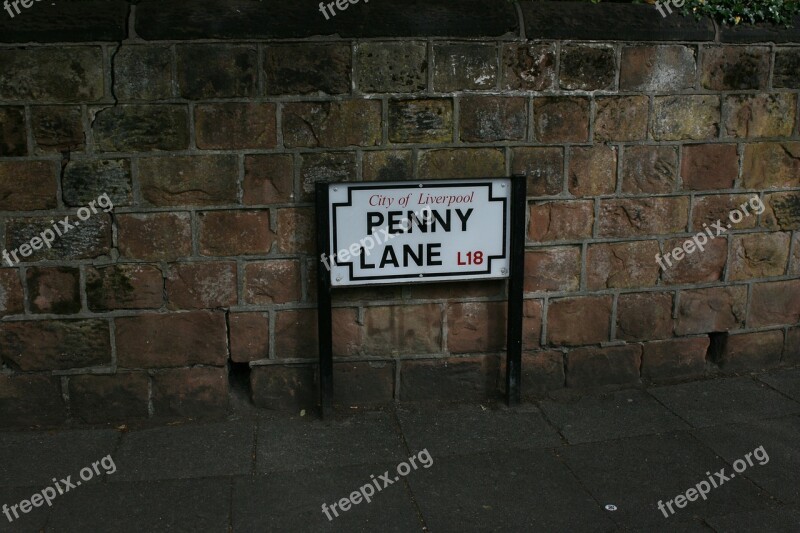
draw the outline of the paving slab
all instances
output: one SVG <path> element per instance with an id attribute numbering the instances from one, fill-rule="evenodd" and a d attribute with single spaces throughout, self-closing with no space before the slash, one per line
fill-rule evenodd
<path id="1" fill-rule="evenodd" d="M 37 486 L 33 487 L 0 487 L 0 506 L 5 505 L 9 507 L 8 511 L 11 522 L 5 514 L 0 514 L 0 531 L 9 533 L 28 532 L 37 532 L 42 530 L 46 524 L 49 517 L 50 509 L 44 503 L 41 507 L 32 509 L 27 513 L 22 513 L 17 507 L 17 516 L 10 508 L 23 500 L 28 500 L 35 494 L 40 492 L 45 486 Z"/>
<path id="2" fill-rule="evenodd" d="M 775 373 L 766 374 L 759 376 L 759 380 L 763 381 L 779 391 L 795 400 L 800 402 L 800 369 L 794 370 L 787 370 Z"/>
<path id="3" fill-rule="evenodd" d="M 0 449 L 2 456 L 0 463 L 0 486 L 43 486 L 51 484 L 52 477 L 64 478 L 69 474 L 75 479 L 81 469 L 113 453 L 120 439 L 120 432 L 113 430 L 95 429 L 97 430 L 69 430 L 46 432 L 0 432 Z"/>
<path id="4" fill-rule="evenodd" d="M 626 436 L 644 435 L 669 432 L 680 429 L 690 429 L 689 425 L 676 416 L 646 392 L 635 390 L 587 396 L 569 402 L 542 401 L 541 408 L 551 422 L 555 424 L 570 443 L 584 443 L 618 438 Z"/>
<path id="5" fill-rule="evenodd" d="M 792 416 L 778 419 L 763 420 L 748 424 L 740 424 L 695 430 L 695 435 L 729 463 L 743 471 L 741 475 L 746 477 L 783 502 L 800 503 L 800 486 L 797 482 L 800 478 L 800 417 Z M 744 456 L 762 446 L 765 450 L 756 452 L 749 459 L 754 463 L 751 467 Z M 746 462 L 733 465 L 733 462 L 741 459 Z M 733 472 L 732 467 L 728 467 L 726 471 Z"/>
<path id="6" fill-rule="evenodd" d="M 260 425 L 258 430 L 257 469 L 258 473 L 319 467 L 331 467 L 388 462 L 396 464 L 408 457 L 394 419 L 386 411 L 372 411 L 326 421 L 306 417 L 271 421 Z"/>
<path id="7" fill-rule="evenodd" d="M 800 413 L 800 403 L 791 400 L 762 383 L 747 377 L 691 382 L 672 386 L 653 388 L 647 391 L 677 415 L 696 427 L 705 427 L 740 422 L 745 422 Z"/>
<path id="8" fill-rule="evenodd" d="M 557 458 L 553 450 L 514 450 L 510 451 L 437 458 L 429 469 L 413 472 L 407 479 L 427 525 L 432 532 L 496 531 L 609 531 L 615 529 L 607 511 L 603 510 L 566 467 Z"/>
<path id="9" fill-rule="evenodd" d="M 757 531 L 761 531 L 773 533 L 797 533 L 800 529 L 800 511 L 796 509 L 784 508 L 768 511 L 751 511 L 735 513 L 720 517 L 715 517 L 708 519 L 709 524 L 719 533 L 751 533 Z"/>
<path id="10" fill-rule="evenodd" d="M 725 461 L 686 431 L 658 436 L 646 436 L 565 447 L 559 450 L 566 463 L 598 501 L 615 505 L 618 509 L 611 518 L 627 527 L 652 525 L 662 526 L 696 517 L 713 516 L 748 509 L 761 509 L 771 506 L 771 499 L 747 479 L 735 479 L 712 490 L 705 501 L 699 499 L 682 508 L 673 507 L 676 512 L 667 517 L 657 508 L 657 502 L 670 500 L 707 478 L 705 472 L 716 471 L 725 466 Z"/>
<path id="11" fill-rule="evenodd" d="M 115 459 L 118 469 L 117 473 L 108 477 L 110 483 L 138 480 L 153 480 L 199 478 L 219 476 L 248 474 L 252 471 L 254 443 L 254 424 L 247 422 L 224 422 L 220 423 L 155 428 L 125 433 Z"/>
<path id="12" fill-rule="evenodd" d="M 176 480 L 124 483 L 109 483 L 82 487 L 71 496 L 55 502 L 46 531 L 62 532 L 98 532 L 133 533 L 170 531 L 191 532 L 228 532 L 230 516 L 231 478 L 209 478 L 207 479 Z"/>
<path id="13" fill-rule="evenodd" d="M 329 468 L 278 472 L 253 477 L 235 478 L 232 509 L 233 531 L 341 531 L 345 532 L 364 531 L 382 531 L 405 532 L 422 531 L 422 524 L 405 484 L 401 480 L 375 493 L 369 502 L 362 500 L 345 511 L 337 506 L 338 517 L 330 510 L 330 506 L 349 496 L 361 487 L 372 483 L 372 476 L 378 477 L 386 471 L 395 472 L 396 463 L 381 463 Z M 323 503 L 327 505 L 330 521 L 322 509 Z M 417 471 L 412 471 L 408 476 L 415 476 Z"/>
<path id="14" fill-rule="evenodd" d="M 418 406 L 414 408 L 400 408 L 397 412 L 403 434 L 412 453 L 418 450 L 426 449 L 435 457 L 471 454 L 495 450 L 512 449 L 527 449 L 558 446 L 562 444 L 562 440 L 555 429 L 544 419 L 538 409 L 527 406 L 519 410 L 513 409 L 484 410 L 479 406 L 467 406 L 444 410 L 431 407 Z"/>

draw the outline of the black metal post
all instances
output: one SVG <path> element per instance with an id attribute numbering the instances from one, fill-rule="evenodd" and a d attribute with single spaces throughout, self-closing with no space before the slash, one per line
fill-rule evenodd
<path id="1" fill-rule="evenodd" d="M 316 183 L 315 189 L 316 195 L 316 222 L 317 256 L 318 328 L 320 399 L 320 415 L 323 419 L 332 411 L 333 391 L 332 319 L 331 300 L 331 281 L 329 267 L 332 261 L 330 251 L 329 192 L 328 183 Z"/>
<path id="2" fill-rule="evenodd" d="M 523 175 L 513 175 L 511 182 L 510 216 L 511 220 L 510 235 L 510 275 L 508 287 L 507 338 L 506 381 L 506 399 L 508 405 L 515 405 L 520 403 L 523 308 L 524 255 L 525 247 L 525 229 L 527 201 L 527 177 Z"/>

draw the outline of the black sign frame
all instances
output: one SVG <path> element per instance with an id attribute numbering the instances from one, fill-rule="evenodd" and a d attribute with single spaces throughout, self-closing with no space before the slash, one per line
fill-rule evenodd
<path id="1" fill-rule="evenodd" d="M 507 336 L 506 357 L 506 403 L 510 406 L 519 404 L 521 397 L 521 368 L 523 313 L 524 257 L 526 227 L 527 191 L 527 177 L 523 174 L 511 176 L 510 221 L 510 237 L 508 287 Z M 332 412 L 334 391 L 333 387 L 332 314 L 332 293 L 331 274 L 320 259 L 331 257 L 330 234 L 330 202 L 329 187 L 334 183 L 318 182 L 315 186 L 316 243 L 317 265 L 319 373 L 320 414 L 323 419 Z M 407 281 L 397 281 L 397 285 L 411 283 Z M 342 182 L 341 185 L 353 185 L 353 182 Z M 465 183 L 481 180 L 467 179 Z M 437 180 L 430 180 L 434 186 Z M 381 284 L 381 286 L 390 286 L 393 284 Z M 470 280 L 457 280 L 463 282 Z"/>

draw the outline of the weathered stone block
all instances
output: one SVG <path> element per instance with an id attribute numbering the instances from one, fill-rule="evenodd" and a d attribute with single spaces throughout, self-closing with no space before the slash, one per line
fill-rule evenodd
<path id="1" fill-rule="evenodd" d="M 72 160 L 68 162 L 64 170 L 62 182 L 62 194 L 65 205 L 75 207 L 84 206 L 96 199 L 102 194 L 106 194 L 115 207 L 131 205 L 132 201 L 132 189 L 130 159 L 102 159 L 100 160 Z"/>
<path id="2" fill-rule="evenodd" d="M 104 96 L 103 56 L 101 47 L 97 46 L 65 47 L 61 46 L 49 47 L 21 48 L 5 48 L 0 51 L 0 63 L 3 67 L 0 77 L 0 100 L 9 101 L 36 101 L 40 103 L 68 103 L 95 102 L 101 100 Z"/>
<path id="3" fill-rule="evenodd" d="M 121 373 L 114 375 L 82 375 L 70 377 L 69 382 L 69 396 L 72 415 L 85 423 L 126 422 L 138 418 L 143 419 L 149 416 L 148 406 L 149 400 L 149 378 L 145 372 L 136 373 Z"/>
<path id="4" fill-rule="evenodd" d="M 673 339 L 654 342 L 648 342 L 643 345 L 643 354 L 641 372 L 643 377 L 655 380 L 700 378 L 705 374 L 706 356 L 710 341 L 708 336 L 698 337 Z"/>
<path id="5" fill-rule="evenodd" d="M 436 92 L 448 92 L 470 90 L 489 90 L 495 88 L 497 83 L 497 48 L 493 45 L 478 43 L 449 43 L 447 44 L 434 44 L 433 49 L 434 60 L 433 79 L 433 87 Z"/>
<path id="6" fill-rule="evenodd" d="M 268 155 L 245 155 L 244 168 L 243 199 L 244 205 L 261 205 L 275 203 L 291 202 L 294 198 L 293 160 L 290 154 L 270 154 Z"/>
<path id="7" fill-rule="evenodd" d="M 674 192 L 677 185 L 678 152 L 675 147 L 665 146 L 639 145 L 641 146 L 626 146 L 624 150 L 622 168 L 622 191 L 626 193 L 639 194 L 653 194 Z"/>
<path id="8" fill-rule="evenodd" d="M 741 235 L 734 235 L 728 276 L 730 280 L 738 280 L 778 276 L 783 276 L 786 270 L 789 255 L 790 233 L 775 232 L 777 233 L 765 233 Z"/>
<path id="9" fill-rule="evenodd" d="M 763 215 L 762 220 L 762 225 L 771 229 L 789 230 L 800 229 L 800 192 L 790 191 L 789 192 L 773 193 L 766 195 L 765 201 L 766 205 L 766 210 Z"/>
<path id="10" fill-rule="evenodd" d="M 800 48 L 777 48 L 776 51 L 773 78 L 773 87 L 780 88 L 794 89 L 800 86 Z"/>
<path id="11" fill-rule="evenodd" d="M 524 292 L 553 291 L 577 291 L 580 285 L 581 267 L 581 248 L 577 246 L 558 247 L 537 249 L 526 252 L 525 260 Z"/>
<path id="12" fill-rule="evenodd" d="M 362 166 L 362 176 L 365 181 L 400 180 L 411 179 L 413 176 L 413 164 L 412 160 L 413 154 L 411 150 L 381 150 L 379 151 L 371 151 L 363 153 Z M 391 125 L 390 127 L 390 140 L 391 138 Z"/>
<path id="13" fill-rule="evenodd" d="M 555 45 L 536 45 L 504 44 L 502 48 L 503 76 L 501 85 L 503 89 L 543 91 L 554 88 L 556 75 L 555 70 L 556 59 L 555 54 Z"/>
<path id="14" fill-rule="evenodd" d="M 314 224 L 314 208 L 287 208 L 278 210 L 277 222 L 278 234 L 278 251 L 285 254 L 305 254 L 312 255 L 315 251 L 316 228 Z"/>
<path id="15" fill-rule="evenodd" d="M 613 199 L 601 201 L 599 220 L 599 234 L 603 237 L 621 237 L 666 234 L 682 232 L 686 230 L 688 219 L 689 197 L 655 197 L 638 199 Z"/>
<path id="16" fill-rule="evenodd" d="M 25 125 L 24 107 L 0 107 L 0 156 L 22 156 L 27 155 L 27 139 Z"/>
<path id="17" fill-rule="evenodd" d="M 405 353 L 415 354 L 438 353 L 442 351 L 443 323 L 442 310 L 439 304 L 426 304 L 422 305 L 388 306 L 366 307 L 364 322 L 365 328 L 364 351 L 369 355 L 389 355 Z"/>
<path id="18" fill-rule="evenodd" d="M 31 111 L 31 125 L 36 153 L 46 153 L 70 151 L 82 151 L 85 147 L 85 135 L 83 126 L 81 109 L 77 106 L 32 106 Z"/>
<path id="19" fill-rule="evenodd" d="M 453 142 L 453 103 L 451 99 L 429 99 L 415 100 L 393 100 L 389 102 L 389 140 L 394 143 L 423 142 L 421 143 Z"/>
<path id="20" fill-rule="evenodd" d="M 283 116 L 283 126 L 284 143 L 287 148 L 306 147 L 328 147 L 369 146 L 380 145 L 382 136 L 381 125 L 381 102 L 377 100 L 350 100 L 338 102 L 303 103 L 288 103 L 284 105 Z"/>
<path id="21" fill-rule="evenodd" d="M 739 171 L 739 158 L 736 145 L 732 144 L 702 144 L 700 145 L 688 145 L 683 148 L 683 158 L 681 166 L 681 173 L 683 184 L 683 189 L 696 190 L 729 189 L 733 188 Z"/>
<path id="22" fill-rule="evenodd" d="M 567 90 L 613 90 L 616 82 L 616 52 L 612 46 L 604 45 L 577 45 L 567 44 L 562 46 L 561 52 L 560 87 Z"/>
<path id="23" fill-rule="evenodd" d="M 639 369 L 641 365 L 642 351 L 641 345 L 628 345 L 616 347 L 600 348 L 594 347 L 571 350 L 566 357 L 566 383 L 568 388 L 589 388 L 607 385 L 625 385 L 638 384 L 640 380 Z"/>
<path id="24" fill-rule="evenodd" d="M 238 159 L 235 155 L 211 155 L 207 156 L 178 156 L 141 159 L 138 164 L 143 199 L 150 204 L 158 206 L 198 205 L 228 205 L 237 203 L 238 190 L 237 179 L 239 170 Z"/>
<path id="25" fill-rule="evenodd" d="M 238 312 L 229 314 L 229 328 L 231 360 L 235 362 L 242 363 L 269 358 L 269 318 L 267 313 L 257 312 Z"/>
<path id="26" fill-rule="evenodd" d="M 306 202 L 314 197 L 315 183 L 320 182 L 353 181 L 356 177 L 356 171 L 357 165 L 355 153 L 351 152 L 326 152 L 320 153 L 301 154 L 300 159 L 301 196 Z"/>
<path id="27" fill-rule="evenodd" d="M 271 365 L 255 367 L 251 372 L 251 387 L 253 398 L 253 402 L 257 407 L 275 410 L 292 410 L 297 412 L 314 408 L 317 404 L 318 388 L 315 369 L 312 365 Z"/>
<path id="28" fill-rule="evenodd" d="M 6 249 L 10 252 L 14 250 L 19 250 L 19 256 L 22 261 L 33 262 L 47 259 L 52 260 L 65 259 L 69 260 L 93 258 L 109 254 L 111 250 L 112 226 L 110 216 L 100 212 L 85 221 L 79 222 L 80 226 L 74 227 L 54 240 L 50 248 L 44 247 L 40 250 L 31 249 L 26 260 L 24 253 L 30 247 L 22 249 L 23 245 L 36 244 L 31 242 L 34 237 L 41 239 L 41 233 L 48 229 L 53 230 L 53 217 L 42 217 L 11 219 L 6 222 Z M 68 223 L 73 226 L 78 223 L 72 215 Z M 62 230 L 64 224 L 60 224 L 61 218 L 57 216 L 60 220 L 54 223 Z"/>
<path id="29" fill-rule="evenodd" d="M 693 47 L 678 45 L 669 45 L 665 46 L 623 46 L 622 51 L 620 73 L 620 90 L 655 92 L 679 91 L 694 88 L 696 73 L 696 51 Z"/>
<path id="30" fill-rule="evenodd" d="M 679 299 L 675 331 L 675 335 L 683 335 L 703 333 L 722 332 L 743 327 L 745 318 L 747 297 L 747 288 L 743 286 L 734 286 L 692 290 L 685 290 L 679 293 Z"/>
<path id="31" fill-rule="evenodd" d="M 123 105 L 96 111 L 92 127 L 95 142 L 99 150 L 111 152 L 128 152 L 162 150 L 167 151 L 187 149 L 189 144 L 188 117 L 187 109 L 181 105 L 143 105 L 139 106 Z"/>
<path id="32" fill-rule="evenodd" d="M 784 342 L 784 335 L 782 330 L 766 331 L 732 335 L 726 337 L 719 364 L 725 372 L 736 372 L 758 370 L 776 366 L 780 363 Z"/>
<path id="33" fill-rule="evenodd" d="M 768 47 L 758 46 L 708 46 L 703 48 L 701 75 L 701 84 L 703 88 L 717 91 L 732 90 L 763 89 L 767 87 L 769 75 L 770 51 Z"/>
<path id="34" fill-rule="evenodd" d="M 628 341 L 637 341 L 663 339 L 667 339 L 672 336 L 673 326 L 672 314 L 673 300 L 673 293 L 664 293 L 649 292 L 645 293 L 624 294 L 620 295 L 618 301 L 616 325 L 616 338 Z"/>
<path id="35" fill-rule="evenodd" d="M 800 186 L 800 142 L 787 142 L 783 143 L 751 143 L 745 145 L 744 158 L 742 168 L 742 186 L 749 189 L 795 187 Z"/>
<path id="36" fill-rule="evenodd" d="M 655 97 L 651 134 L 655 140 L 693 140 L 712 139 L 718 136 L 720 124 L 720 100 L 718 96 L 704 95 L 691 95 L 687 96 L 659 96 Z"/>
<path id="37" fill-rule="evenodd" d="M 751 327 L 760 327 L 776 325 L 796 325 L 800 320 L 800 280 L 796 280 L 757 283 L 753 287 L 747 325 Z"/>
<path id="38" fill-rule="evenodd" d="M 300 286 L 300 266 L 297 260 L 270 260 L 245 264 L 244 296 L 247 303 L 259 305 L 278 303 L 286 303 L 300 300 L 301 293 Z"/>
<path id="39" fill-rule="evenodd" d="M 119 253 L 124 257 L 131 259 L 156 260 L 170 261 L 191 255 L 192 251 L 192 239 L 190 217 L 189 213 L 154 213 L 150 214 L 121 214 L 117 216 L 118 238 Z"/>
<path id="40" fill-rule="evenodd" d="M 121 309 L 137 309 L 158 308 L 162 307 L 164 283 L 161 270 L 157 266 L 136 264 L 120 264 L 101 267 L 87 267 L 86 274 L 86 286 L 87 302 L 89 309 L 95 312 L 100 312 Z"/>
<path id="41" fill-rule="evenodd" d="M 427 85 L 427 69 L 428 71 L 426 44 L 423 42 L 405 41 L 403 42 L 366 42 L 358 44 L 356 51 L 355 67 L 358 91 L 366 93 L 403 92 L 412 92 L 423 91 Z"/>
<path id="42" fill-rule="evenodd" d="M 795 125 L 797 105 L 797 94 L 779 93 L 777 94 L 737 95 L 729 95 L 723 102 L 723 116 L 726 116 L 725 125 L 725 134 L 730 137 L 741 138 L 776 137 L 791 137 Z"/>
<path id="43" fill-rule="evenodd" d="M 591 237 L 594 220 L 594 201 L 553 201 L 529 205 L 529 212 L 528 239 L 539 242 L 567 240 L 579 240 Z"/>
<path id="44" fill-rule="evenodd" d="M 526 136 L 527 124 L 527 103 L 525 98 L 513 97 L 473 96 L 462 97 L 460 104 L 460 137 L 462 141 L 471 142 L 487 142 L 503 140 L 524 140 Z"/>
<path id="45" fill-rule="evenodd" d="M 58 370 L 89 367 L 111 364 L 111 353 L 109 323 L 105 320 L 75 320 L 53 321 L 44 321 L 10 322 L 0 324 L 0 358 L 8 365 L 23 372 Z"/>
<path id="46" fill-rule="evenodd" d="M 272 148 L 276 147 L 277 141 L 276 108 L 275 104 L 241 103 L 224 103 L 216 104 L 199 105 L 195 109 L 196 142 L 199 149 L 215 149 Z"/>
<path id="47" fill-rule="evenodd" d="M 346 406 L 369 406 L 385 404 L 394 400 L 394 364 L 390 362 L 367 362 L 355 363 L 334 363 L 334 381 L 337 385 L 337 392 L 334 400 L 335 404 Z"/>
<path id="48" fill-rule="evenodd" d="M 30 302 L 31 312 L 39 314 L 72 314 L 80 312 L 81 308 L 80 287 L 80 273 L 78 268 L 68 267 L 29 267 L 26 273 L 26 280 Z"/>
<path id="49" fill-rule="evenodd" d="M 646 139 L 647 131 L 649 101 L 646 96 L 611 96 L 607 97 L 597 97 L 596 102 L 594 138 L 599 142 L 617 141 L 633 141 Z"/>
<path id="50" fill-rule="evenodd" d="M 547 321 L 547 344 L 570 346 L 600 343 L 609 340 L 612 296 L 586 296 L 555 299 L 550 301 L 548 308 Z"/>
<path id="51" fill-rule="evenodd" d="M 197 44 L 178 45 L 176 49 L 177 79 L 179 92 L 182 97 L 189 99 L 244 97 L 252 97 L 257 95 L 257 77 L 258 57 L 256 44 L 239 45 Z"/>
<path id="52" fill-rule="evenodd" d="M 570 152 L 569 175 L 569 192 L 578 197 L 595 196 L 613 193 L 616 189 L 617 171 L 617 148 L 609 145 L 598 145 L 590 147 L 571 147 Z"/>
<path id="53" fill-rule="evenodd" d="M 152 45 L 145 46 L 123 46 L 115 53 L 113 62 L 114 76 L 114 93 L 119 100 L 124 101 L 145 100 L 149 101 L 167 99 L 172 96 L 172 62 L 173 58 L 170 46 Z"/>
<path id="54" fill-rule="evenodd" d="M 587 285 L 590 290 L 613 288 L 647 287 L 656 285 L 660 269 L 654 259 L 659 250 L 658 241 L 636 241 L 624 243 L 602 243 L 589 245 L 587 253 Z"/>
<path id="55" fill-rule="evenodd" d="M 746 195 L 707 195 L 695 197 L 695 201 L 692 213 L 693 213 L 692 227 L 695 232 L 703 230 L 705 225 L 711 228 L 715 222 L 728 219 L 731 211 L 739 208 L 742 204 L 747 203 L 750 197 Z M 749 229 L 755 227 L 756 221 L 756 217 L 746 217 L 737 225 L 737 229 Z"/>
<path id="56" fill-rule="evenodd" d="M 563 188 L 564 180 L 564 149 L 560 147 L 514 147 L 512 151 L 512 175 L 521 173 L 527 175 L 527 196 L 551 196 L 560 194 Z"/>
<path id="57" fill-rule="evenodd" d="M 499 373 L 499 359 L 495 356 L 403 361 L 400 370 L 400 401 L 480 402 L 497 396 L 497 385 Z"/>
<path id="58" fill-rule="evenodd" d="M 588 142 L 589 128 L 589 100 L 581 97 L 542 97 L 534 99 L 534 133 L 537 141 L 548 143 L 577 142 Z"/>
<path id="59" fill-rule="evenodd" d="M 452 178 L 505 177 L 505 158 L 502 150 L 491 148 L 471 148 L 469 149 L 446 149 L 424 150 L 419 152 L 419 175 L 420 179 L 435 178 Z"/>
<path id="60" fill-rule="evenodd" d="M 723 236 L 708 241 L 704 246 L 703 250 L 699 250 L 693 241 L 688 249 L 686 243 L 690 238 L 671 239 L 664 242 L 664 256 L 671 253 L 670 257 L 664 257 L 660 260 L 666 268 L 663 273 L 662 278 L 664 284 L 679 284 L 706 283 L 723 279 L 723 275 L 727 259 L 728 240 Z M 676 254 L 684 254 L 680 261 L 675 260 Z M 693 250 L 693 253 L 686 253 L 686 250 Z"/>
<path id="61" fill-rule="evenodd" d="M 159 417 L 190 417 L 203 418 L 223 416 L 227 411 L 229 399 L 229 382 L 226 368 L 210 367 L 170 369 L 156 372 L 153 376 L 153 398 L 154 416 Z"/>
<path id="62" fill-rule="evenodd" d="M 263 255 L 269 253 L 275 236 L 270 229 L 269 211 L 236 210 L 238 211 L 213 211 L 201 212 L 198 217 L 200 251 L 201 255 L 216 256 Z"/>
<path id="63" fill-rule="evenodd" d="M 22 284 L 20 280 L 18 269 L 0 268 L 0 317 L 5 315 L 20 314 L 24 312 L 24 296 Z"/>
<path id="64" fill-rule="evenodd" d="M 187 309 L 204 309 L 229 308 L 237 304 L 237 275 L 236 264 L 231 262 L 192 262 L 169 265 L 165 274 L 165 288 L 167 299 L 167 307 L 172 310 Z"/>
<path id="65" fill-rule="evenodd" d="M 24 374 L 19 375 L 4 374 L 0 376 L 0 426 L 30 426 L 42 424 L 57 424 L 63 422 L 67 416 L 67 410 L 62 395 L 60 378 L 56 376 Z"/>
<path id="66" fill-rule="evenodd" d="M 0 210 L 9 211 L 22 211 L 51 209 L 57 207 L 57 199 L 56 164 L 51 161 L 26 161 L 0 161 Z"/>
<path id="67" fill-rule="evenodd" d="M 346 43 L 271 43 L 264 50 L 264 70 L 266 78 L 266 91 L 267 95 L 320 93 L 335 94 L 350 93 L 352 60 L 350 44 Z"/>
<path id="68" fill-rule="evenodd" d="M 148 314 L 130 317 L 115 317 L 118 366 L 122 368 L 152 368 L 179 367 L 193 365 L 224 365 L 228 358 L 227 333 L 224 313 L 208 311 L 194 311 L 183 313 L 161 314 Z"/>
<path id="69" fill-rule="evenodd" d="M 506 343 L 506 314 L 507 306 L 502 302 L 465 302 L 448 304 L 447 313 L 448 332 L 447 337 L 447 348 L 450 353 L 472 353 L 501 351 L 505 349 Z"/>

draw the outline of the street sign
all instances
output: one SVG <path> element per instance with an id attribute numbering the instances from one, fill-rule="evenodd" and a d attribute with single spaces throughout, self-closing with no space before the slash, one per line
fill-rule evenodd
<path id="1" fill-rule="evenodd" d="M 328 185 L 330 238 L 330 255 L 319 257 L 330 273 L 332 286 L 346 286 L 483 279 L 508 277 L 510 269 L 510 214 L 511 180 L 503 177 L 469 180 L 443 180 L 412 182 L 338 183 Z"/>

